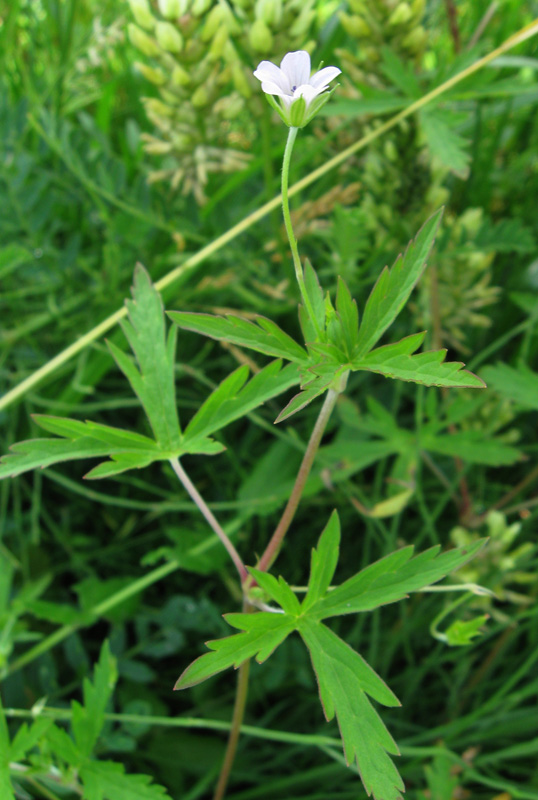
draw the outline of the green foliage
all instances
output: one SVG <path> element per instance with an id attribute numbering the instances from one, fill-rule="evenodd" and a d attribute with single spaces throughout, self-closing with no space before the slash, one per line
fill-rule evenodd
<path id="1" fill-rule="evenodd" d="M 5 719 L 0 704 L 0 742 L 2 755 L 0 762 L 0 784 L 3 790 L 2 797 L 11 800 L 14 796 L 10 779 L 10 764 L 21 761 L 37 747 L 44 752 L 52 752 L 64 771 L 73 770 L 79 775 L 82 785 L 81 794 L 89 800 L 164 800 L 169 796 L 163 787 L 153 783 L 149 776 L 126 774 L 123 765 L 114 762 L 94 760 L 93 754 L 105 724 L 105 714 L 117 680 L 116 660 L 111 656 L 109 645 L 106 641 L 102 646 L 99 660 L 95 667 L 93 681 L 85 678 L 83 689 L 83 704 L 72 701 L 72 723 L 73 737 L 46 718 L 37 719 L 29 726 L 23 723 L 10 745 Z"/>
<path id="2" fill-rule="evenodd" d="M 438 546 L 413 557 L 413 547 L 404 548 L 371 565 L 338 587 L 330 586 L 337 565 L 340 536 L 340 522 L 335 510 L 328 522 L 312 555 L 309 583 L 303 603 L 299 604 L 292 590 L 282 577 L 278 579 L 252 568 L 251 573 L 257 583 L 280 608 L 269 611 L 225 615 L 226 622 L 243 633 L 206 643 L 212 652 L 201 656 L 184 671 L 176 683 L 175 689 L 189 688 L 232 666 L 236 668 L 253 656 L 260 663 L 268 659 L 293 631 L 297 631 L 308 649 L 317 678 L 321 700 L 327 721 L 337 717 L 347 763 L 356 761 L 366 792 L 377 800 L 398 800 L 405 787 L 389 756 L 399 754 L 397 746 L 369 701 L 367 696 L 386 706 L 397 706 L 400 702 L 364 659 L 320 621 L 328 617 L 373 610 L 434 584 L 473 558 L 484 545 L 484 540 L 440 555 Z"/>
<path id="3" fill-rule="evenodd" d="M 140 264 L 135 268 L 133 290 L 133 299 L 126 301 L 129 320 L 121 322 L 122 329 L 138 362 L 138 370 L 119 348 L 109 342 L 112 354 L 143 406 L 151 426 L 157 444 L 161 450 L 176 451 L 180 446 L 181 436 L 175 394 L 175 377 L 174 373 L 175 361 L 176 339 L 174 329 L 166 336 L 163 305 L 160 296 L 153 286 L 146 270 Z"/>
<path id="4" fill-rule="evenodd" d="M 523 409 L 538 410 L 538 374 L 524 365 L 514 368 L 504 364 L 484 368 L 484 376 L 491 388 L 505 398 L 513 402 Z"/>
<path id="5" fill-rule="evenodd" d="M 292 399 L 275 420 L 281 422 L 304 408 L 331 387 L 341 391 L 345 385 L 347 372 L 365 370 L 430 386 L 484 388 L 485 384 L 480 378 L 462 369 L 462 363 L 445 363 L 446 350 L 412 355 L 424 340 L 424 334 L 416 334 L 392 345 L 372 349 L 403 308 L 425 267 L 442 215 L 442 208 L 426 222 L 403 255 L 399 256 L 391 270 L 385 267 L 372 290 L 366 304 L 360 326 L 357 305 L 344 281 L 339 277 L 335 308 L 328 294 L 324 297 L 322 288 L 310 261 L 306 261 L 304 269 L 305 288 L 314 318 L 310 320 L 303 306 L 299 308 L 299 316 L 308 354 L 273 322 L 258 316 L 257 324 L 237 317 L 222 318 L 189 312 L 169 312 L 171 319 L 179 326 L 214 338 L 287 359 L 298 364 L 302 391 Z"/>
<path id="6" fill-rule="evenodd" d="M 215 317 L 211 315 L 188 312 L 171 311 L 167 313 L 174 323 L 187 330 L 193 331 L 218 340 L 224 340 L 236 345 L 243 346 L 273 357 L 283 358 L 300 363 L 307 360 L 307 354 L 293 339 L 270 320 L 262 317 L 257 317 L 255 323 L 237 316 L 229 316 L 225 318 Z"/>
<path id="7" fill-rule="evenodd" d="M 0 713 L 0 798 L 56 796 L 162 797 L 164 793 L 137 772 L 150 774 L 175 798 L 206 796 L 221 757 L 233 703 L 231 675 L 179 696 L 171 691 L 179 662 L 190 663 L 204 640 L 227 635 L 219 610 L 240 597 L 224 552 L 168 469 L 124 469 L 154 458 L 171 428 L 169 333 L 155 320 L 161 398 L 143 378 L 153 370 L 149 349 L 144 366 L 125 353 L 124 335 L 105 320 L 122 306 L 137 260 L 168 282 L 162 297 L 168 307 L 222 316 L 246 313 L 243 335 L 266 349 L 247 354 L 180 334 L 175 373 L 182 442 L 198 452 L 229 448 L 215 460 L 184 455 L 184 465 L 241 553 L 259 553 L 289 495 L 315 415 L 315 399 L 346 382 L 311 473 L 278 567 L 294 584 L 302 582 L 314 523 L 338 505 L 342 520 L 341 581 L 401 546 L 414 543 L 417 553 L 437 544 L 468 549 L 486 534 L 491 542 L 457 572 L 457 583 L 482 585 L 489 593 L 466 596 L 462 612 L 443 634 L 466 642 L 456 648 L 428 637 L 430 621 L 450 605 L 454 593 L 415 594 L 410 601 L 311 628 L 327 705 L 336 717 L 330 730 L 319 711 L 308 649 L 292 634 L 254 678 L 230 795 L 319 799 L 365 796 L 335 737 L 337 721 L 344 724 L 350 748 L 367 731 L 376 757 L 390 776 L 392 752 L 366 689 L 380 686 L 327 624 L 340 633 L 389 681 L 404 707 L 384 714 L 403 754 L 397 763 L 410 796 L 447 800 L 455 793 L 536 799 L 536 547 L 536 389 L 538 284 L 535 263 L 538 130 L 536 36 L 460 82 L 457 74 L 534 19 L 530 4 L 507 0 L 482 24 L 490 2 L 458 1 L 459 47 L 442 3 L 351 0 L 344 4 L 233 0 L 231 18 L 211 0 L 148 2 L 146 37 L 156 43 L 166 85 L 155 88 L 133 63 L 138 56 L 118 0 L 12 0 L 0 15 L 0 191 L 5 199 L 0 225 L 0 393 L 21 390 L 0 398 L 1 450 L 44 433 L 49 439 L 16 446 L 0 473 L 20 475 L 0 485 L 0 669 L 5 716 Z M 276 218 L 263 218 L 265 201 L 277 195 L 283 131 L 261 95 L 248 96 L 256 62 L 314 42 L 313 61 L 342 67 L 341 84 L 313 127 L 302 132 L 291 179 L 306 178 L 291 204 L 305 265 L 305 280 L 321 333 L 302 309 L 298 339 L 288 249 Z M 399 380 L 381 381 L 395 363 L 346 373 L 359 336 L 358 311 L 385 265 L 440 205 L 447 207 L 425 270 L 405 309 L 365 358 L 399 355 Z M 329 599 L 337 543 L 327 528 L 312 557 L 310 587 L 304 595 L 265 573 L 257 574 L 252 600 L 278 620 Z M 89 720 L 89 738 L 95 734 L 82 685 L 108 636 L 120 676 L 94 752 L 83 762 L 70 719 Z M 421 365 L 405 336 L 427 329 L 423 349 L 438 351 L 433 367 L 447 377 L 443 348 L 489 383 L 486 391 L 440 391 L 400 380 Z M 118 474 L 113 483 L 80 483 L 64 463 L 78 453 L 103 461 L 91 477 Z M 143 412 L 99 337 L 104 329 L 150 409 L 153 419 Z M 391 117 L 454 75 L 458 83 L 396 124 Z M 301 383 L 302 390 L 272 424 L 282 404 L 271 400 Z M 328 159 L 366 139 L 336 170 L 327 171 Z M 160 25 L 167 18 L 182 33 L 183 49 L 178 46 Z M 467 637 L 486 614 L 491 618 L 483 637 Z M 334 671 L 355 700 L 344 705 Z M 470 375 L 462 370 L 451 377 L 464 384 Z"/>
<path id="8" fill-rule="evenodd" d="M 281 362 L 272 362 L 247 383 L 248 369 L 241 366 L 218 386 L 190 421 L 184 433 L 180 429 L 176 406 L 174 374 L 176 327 L 166 337 L 164 313 L 160 296 L 153 286 L 146 271 L 139 264 L 134 273 L 133 300 L 127 301 L 129 320 L 123 323 L 123 329 L 137 359 L 139 368 L 116 346 L 109 342 L 111 352 L 141 402 L 155 436 L 154 440 L 140 434 L 88 421 L 84 422 L 36 414 L 35 420 L 39 426 L 63 439 L 36 439 L 12 445 L 13 454 L 3 458 L 0 467 L 0 478 L 13 477 L 29 470 L 66 461 L 108 456 L 112 459 L 93 468 L 85 477 L 93 479 L 110 477 L 134 469 L 139 469 L 159 460 L 168 460 L 187 453 L 211 455 L 222 451 L 224 447 L 209 436 L 299 382 L 296 371 L 290 365 L 283 370 Z M 288 337 L 267 319 L 268 330 L 277 330 L 277 337 L 285 341 Z"/>

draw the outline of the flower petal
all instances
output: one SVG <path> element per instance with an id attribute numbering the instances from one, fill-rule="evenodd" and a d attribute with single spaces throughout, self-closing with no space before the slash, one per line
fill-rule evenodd
<path id="1" fill-rule="evenodd" d="M 263 81 L 261 85 L 262 91 L 267 94 L 281 96 L 279 97 L 288 98 L 291 100 L 291 98 L 288 92 L 283 91 L 281 87 L 276 83 L 272 81 Z"/>
<path id="2" fill-rule="evenodd" d="M 341 70 L 336 67 L 330 66 L 322 69 L 312 75 L 309 82 L 313 86 L 318 89 L 325 88 L 328 84 L 328 83 L 341 74 Z"/>
<path id="3" fill-rule="evenodd" d="M 289 89 L 287 79 L 281 69 L 271 62 L 267 61 L 262 61 L 253 73 L 256 78 L 262 82 L 275 84 L 280 87 L 282 91 L 289 92 Z"/>
<path id="4" fill-rule="evenodd" d="M 319 93 L 318 89 L 308 84 L 305 84 L 298 87 L 294 93 L 294 98 L 300 97 L 302 96 L 305 100 L 307 109 L 312 101 Z"/>
<path id="5" fill-rule="evenodd" d="M 311 67 L 310 56 L 307 51 L 301 50 L 286 54 L 281 63 L 281 69 L 289 81 L 291 91 L 294 91 L 298 86 L 309 83 Z"/>

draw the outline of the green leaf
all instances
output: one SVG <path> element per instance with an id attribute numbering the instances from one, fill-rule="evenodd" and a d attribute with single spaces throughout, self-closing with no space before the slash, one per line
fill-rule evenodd
<path id="1" fill-rule="evenodd" d="M 351 367 L 354 371 L 366 370 L 378 373 L 387 377 L 419 383 L 428 386 L 439 386 L 455 388 L 485 388 L 485 383 L 478 377 L 472 373 L 463 369 L 463 362 L 445 362 L 447 350 L 429 351 L 411 355 L 423 341 L 424 332 L 407 337 L 399 342 L 379 347 L 361 358 L 354 358 Z"/>
<path id="2" fill-rule="evenodd" d="M 494 224 L 487 218 L 474 238 L 473 236 L 472 247 L 474 252 L 483 251 L 500 253 L 527 252 L 533 252 L 537 246 L 532 230 L 517 218 L 512 219 L 508 218 Z M 533 307 L 536 308 L 536 302 Z"/>
<path id="3" fill-rule="evenodd" d="M 467 646 L 477 637 L 482 635 L 481 629 L 489 619 L 489 615 L 485 614 L 466 621 L 462 620 L 456 620 L 445 630 L 444 637 L 450 646 Z"/>
<path id="4" fill-rule="evenodd" d="M 326 382 L 316 380 L 311 382 L 305 389 L 293 397 L 281 412 L 275 420 L 275 424 L 279 423 L 283 421 L 307 406 L 314 400 L 326 391 L 330 382 Z"/>
<path id="5" fill-rule="evenodd" d="M 204 654 L 193 662 L 182 674 L 175 685 L 174 689 L 183 689 L 191 687 L 232 666 L 237 668 L 245 661 L 255 656 L 258 663 L 264 662 L 295 628 L 295 619 L 285 614 L 266 612 L 260 612 L 251 614 L 228 614 L 224 617 L 229 624 L 244 632 L 225 638 L 205 643 L 213 652 Z"/>
<path id="6" fill-rule="evenodd" d="M 69 765 L 77 769 L 84 760 L 83 756 L 79 751 L 70 735 L 64 730 L 54 724 L 47 730 L 47 743 L 57 757 Z"/>
<path id="7" fill-rule="evenodd" d="M 265 402 L 299 383 L 300 378 L 296 365 L 288 365 L 282 370 L 282 362 L 276 361 L 268 365 L 258 373 L 245 385 L 249 369 L 245 366 L 240 367 L 223 381 L 213 392 L 191 420 L 185 431 L 184 448 L 188 447 L 190 440 L 207 436 L 245 415 Z"/>
<path id="8" fill-rule="evenodd" d="M 272 575 L 268 573 L 260 571 L 254 568 L 250 568 L 249 571 L 255 579 L 257 583 L 269 596 L 273 600 L 281 606 L 285 613 L 291 616 L 297 616 L 301 610 L 300 604 L 295 594 L 282 577 L 277 579 Z"/>
<path id="9" fill-rule="evenodd" d="M 134 364 L 131 359 L 109 341 L 109 348 L 119 367 L 123 371 L 143 406 L 157 441 L 163 450 L 174 450 L 179 448 L 181 433 L 176 405 L 174 363 L 175 359 L 175 339 L 176 331 L 173 327 L 167 339 L 163 305 L 160 295 L 154 287 L 146 270 L 138 263 L 134 272 L 133 300 L 126 300 L 128 319 L 121 323 L 122 328 L 136 357 L 139 369 Z"/>
<path id="10" fill-rule="evenodd" d="M 421 96 L 422 92 L 414 72 L 408 61 L 407 64 L 399 59 L 395 52 L 388 47 L 381 47 L 382 60 L 381 69 L 391 82 L 407 96 L 415 99 Z"/>
<path id="11" fill-rule="evenodd" d="M 260 316 L 256 317 L 254 322 L 232 315 L 221 317 L 201 313 L 171 311 L 167 314 L 173 322 L 180 327 L 209 337 L 218 340 L 223 340 L 241 346 L 246 347 L 270 356 L 300 363 L 308 360 L 307 354 L 302 347 L 270 320 Z"/>
<path id="12" fill-rule="evenodd" d="M 10 761 L 19 761 L 25 758 L 30 751 L 34 748 L 42 737 L 45 736 L 52 724 L 52 720 L 44 718 L 36 719 L 30 727 L 25 723 L 20 727 L 15 736 L 12 743 L 9 755 Z"/>
<path id="13" fill-rule="evenodd" d="M 85 475 L 85 479 L 101 479 L 114 476 L 133 469 L 141 469 L 156 460 L 154 456 L 148 455 L 139 455 L 126 453 L 116 454 L 112 454 L 110 461 L 104 462 L 95 467 Z"/>
<path id="14" fill-rule="evenodd" d="M 336 301 L 336 310 L 341 321 L 342 333 L 347 355 L 351 358 L 358 344 L 359 319 L 359 315 L 356 301 L 352 297 L 350 292 L 344 280 L 339 275 L 338 279 Z"/>
<path id="15" fill-rule="evenodd" d="M 522 364 L 517 369 L 499 362 L 496 366 L 486 366 L 483 370 L 486 379 L 491 389 L 525 409 L 538 410 L 538 374 Z"/>
<path id="16" fill-rule="evenodd" d="M 439 225 L 443 210 L 441 209 L 426 221 L 414 240 L 409 245 L 404 255 L 400 255 L 391 270 L 385 267 L 374 287 L 367 301 L 359 331 L 356 357 L 361 358 L 368 353 L 403 308 L 424 269 L 426 260 L 430 251 Z"/>
<path id="17" fill-rule="evenodd" d="M 399 702 L 393 693 L 364 660 L 344 642 L 326 627 L 307 618 L 302 622 L 299 631 L 309 651 L 318 683 L 320 697 L 328 722 L 336 716 L 343 743 L 345 757 L 348 765 L 356 761 L 361 778 L 367 793 L 377 800 L 400 800 L 405 787 L 389 755 L 399 755 L 398 747 L 369 701 L 367 695 L 387 706 L 399 706 Z"/>
<path id="18" fill-rule="evenodd" d="M 464 179 L 468 176 L 471 157 L 467 149 L 468 141 L 459 135 L 455 129 L 460 115 L 455 116 L 451 113 L 437 109 L 429 110 L 420 112 L 421 127 L 429 150 L 444 165 L 459 177 Z"/>
<path id="19" fill-rule="evenodd" d="M 335 509 L 332 514 L 319 540 L 317 547 L 312 550 L 310 576 L 307 592 L 302 604 L 302 611 L 305 612 L 319 600 L 325 596 L 335 572 L 339 556 L 340 528 L 339 516 Z"/>
<path id="20" fill-rule="evenodd" d="M 329 593 L 311 608 L 309 614 L 317 619 L 366 611 L 404 599 L 409 593 L 418 591 L 437 582 L 472 559 L 485 544 L 485 540 L 481 540 L 467 547 L 457 548 L 441 554 L 439 544 L 413 557 L 414 546 L 409 546 L 397 551 L 370 565 Z"/>
<path id="21" fill-rule="evenodd" d="M 9 765 L 11 754 L 11 748 L 8 728 L 3 708 L 2 701 L 0 695 L 0 797 L 4 800 L 15 800 L 15 796 L 13 790 L 10 778 L 10 772 Z"/>
<path id="22" fill-rule="evenodd" d="M 0 460 L 0 479 L 15 476 L 38 467 L 44 468 L 51 465 L 67 461 L 108 456 L 122 456 L 125 462 L 122 468 L 114 470 L 116 472 L 147 464 L 162 457 L 157 445 L 149 438 L 123 430 L 88 422 L 83 422 L 61 418 L 37 415 L 34 419 L 42 427 L 69 438 L 66 439 L 37 439 L 24 441 L 10 446 L 11 453 Z M 129 457 L 134 463 L 127 465 Z"/>
<path id="23" fill-rule="evenodd" d="M 152 439 L 138 433 L 101 424 L 90 421 L 80 421 L 67 418 L 36 414 L 32 415 L 35 422 L 43 429 L 62 437 L 72 439 L 87 437 L 100 441 L 115 448 L 158 451 L 159 447 Z"/>
<path id="24" fill-rule="evenodd" d="M 427 433 L 420 438 L 421 447 L 426 450 L 461 459 L 470 463 L 483 464 L 493 466 L 509 465 L 521 460 L 523 456 L 521 451 L 495 438 L 488 439 L 484 437 L 484 432 L 469 430 L 441 436 L 428 435 Z"/>
<path id="25" fill-rule="evenodd" d="M 165 788 L 153 783 L 150 776 L 139 774 L 125 774 L 125 767 L 121 764 L 108 761 L 95 761 L 91 760 L 84 764 L 80 770 L 80 776 L 84 785 L 84 800 L 167 800 L 169 796 Z"/>
<path id="26" fill-rule="evenodd" d="M 82 438 L 74 441 L 51 439 L 41 439 L 24 441 L 11 446 L 12 454 L 3 457 L 0 463 L 0 479 L 8 477 L 14 477 L 37 467 L 45 467 L 64 461 L 98 457 L 108 455 L 110 448 L 97 441 L 87 438 Z"/>
<path id="27" fill-rule="evenodd" d="M 323 331 L 325 327 L 325 304 L 323 291 L 316 273 L 309 260 L 306 258 L 304 269 L 304 278 L 306 293 L 311 304 L 315 319 L 319 330 Z"/>
<path id="28" fill-rule="evenodd" d="M 117 678 L 116 661 L 110 652 L 108 643 L 106 640 L 101 649 L 99 661 L 95 667 L 94 672 L 93 682 L 86 678 L 83 684 L 83 690 L 84 706 L 75 701 L 72 702 L 72 724 L 74 736 L 78 749 L 82 755 L 88 757 L 92 752 L 104 725 L 106 708 L 114 689 Z"/>

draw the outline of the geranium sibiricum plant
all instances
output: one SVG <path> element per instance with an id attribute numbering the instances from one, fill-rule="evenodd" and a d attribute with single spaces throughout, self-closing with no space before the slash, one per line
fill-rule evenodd
<path id="1" fill-rule="evenodd" d="M 483 545 L 481 541 L 440 554 L 438 546 L 414 556 L 412 545 L 396 551 L 356 573 L 339 586 L 332 583 L 339 556 L 340 524 L 337 510 L 332 513 L 312 554 L 307 587 L 302 594 L 282 578 L 269 573 L 290 530 L 331 414 L 352 373 L 366 371 L 427 386 L 483 388 L 483 382 L 458 363 L 446 363 L 444 350 L 417 353 L 426 334 L 418 331 L 396 342 L 378 343 L 403 308 L 424 269 L 443 213 L 441 209 L 428 220 L 390 270 L 386 266 L 372 289 L 359 319 L 358 305 L 340 277 L 333 297 L 322 289 L 313 265 L 301 262 L 292 227 L 288 198 L 288 177 L 293 144 L 299 128 L 304 127 L 329 97 L 328 85 L 341 71 L 331 65 L 311 75 L 309 54 L 301 51 L 284 56 L 280 68 L 264 60 L 254 72 L 267 96 L 289 128 L 282 173 L 282 199 L 284 219 L 301 298 L 298 312 L 303 341 L 298 342 L 271 320 L 261 316 L 219 316 L 182 310 L 167 313 L 174 324 L 168 332 L 162 301 L 143 266 L 136 267 L 132 298 L 127 301 L 128 320 L 121 324 L 135 359 L 111 342 L 108 349 L 144 408 L 149 425 L 144 434 L 92 422 L 38 415 L 34 421 L 56 437 L 18 443 L 0 465 L 0 478 L 74 459 L 106 458 L 85 477 L 92 479 L 110 478 L 161 460 L 171 469 L 230 555 L 243 596 L 243 612 L 225 615 L 226 622 L 240 633 L 208 643 L 209 650 L 184 670 L 174 688 L 187 689 L 231 667 L 239 668 L 238 688 L 227 749 L 214 797 L 219 800 L 225 795 L 245 708 L 251 658 L 263 663 L 292 634 L 298 635 L 308 651 L 317 680 L 323 710 L 328 720 L 337 719 L 347 764 L 355 763 L 367 793 L 377 800 L 398 800 L 405 787 L 391 758 L 399 749 L 370 701 L 387 706 L 399 706 L 399 700 L 363 658 L 325 624 L 330 617 L 368 612 L 429 588 L 472 558 Z M 300 387 L 275 420 L 287 419 L 324 396 L 287 503 L 255 567 L 249 566 L 180 463 L 183 456 L 218 456 L 225 449 L 215 436 L 221 429 L 296 386 Z M 208 397 L 185 426 L 181 424 L 175 389 L 175 350 L 178 327 L 261 353 L 275 359 L 249 380 L 247 365 L 233 371 Z"/>

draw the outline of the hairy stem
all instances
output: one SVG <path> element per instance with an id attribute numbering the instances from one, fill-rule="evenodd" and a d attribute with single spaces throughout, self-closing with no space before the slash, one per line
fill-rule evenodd
<path id="1" fill-rule="evenodd" d="M 309 475 L 325 429 L 338 397 L 339 393 L 333 389 L 329 389 L 315 424 L 296 478 L 294 486 L 281 518 L 257 566 L 259 570 L 266 571 L 271 567 L 278 555 L 283 540 L 293 519 L 301 498 L 307 480 Z"/>
<path id="2" fill-rule="evenodd" d="M 243 721 L 247 698 L 250 667 L 250 658 L 239 666 L 237 686 L 234 708 L 229 736 L 224 759 L 215 791 L 213 800 L 222 800 L 225 796 L 228 781 L 235 757 L 240 733 L 241 726 Z"/>
<path id="3" fill-rule="evenodd" d="M 290 126 L 283 159 L 281 193 L 284 222 L 290 245 L 295 273 L 304 305 L 318 335 L 321 333 L 314 314 L 313 309 L 307 294 L 297 243 L 293 230 L 289 205 L 288 191 L 290 162 L 294 144 L 297 134 L 298 128 Z"/>
<path id="4" fill-rule="evenodd" d="M 201 496 L 181 465 L 178 458 L 172 458 L 170 463 L 180 481 L 212 529 L 221 541 L 231 558 L 240 576 L 241 583 L 243 583 L 248 576 L 247 570 L 234 546 Z"/>

